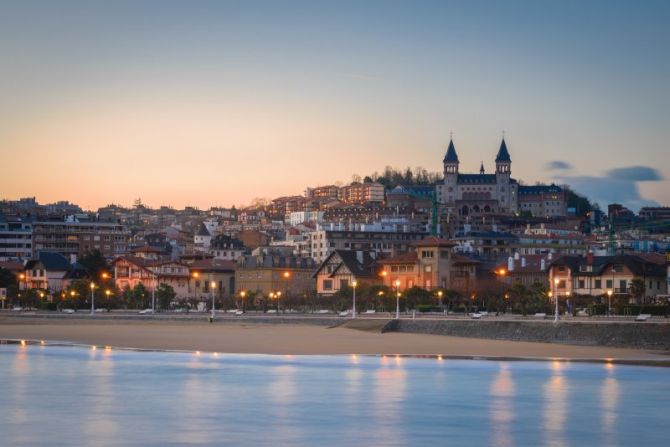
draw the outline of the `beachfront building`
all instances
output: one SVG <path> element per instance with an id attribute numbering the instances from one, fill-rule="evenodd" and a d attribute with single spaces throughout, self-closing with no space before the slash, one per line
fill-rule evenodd
<path id="1" fill-rule="evenodd" d="M 336 250 L 328 255 L 328 256 L 319 266 L 313 274 L 315 282 L 317 295 L 330 296 L 341 290 L 352 286 L 355 282 L 358 286 L 380 284 L 382 279 L 377 275 L 377 269 L 374 257 L 369 252 L 348 250 Z"/>
<path id="2" fill-rule="evenodd" d="M 251 292 L 267 296 L 271 293 L 280 292 L 284 295 L 302 295 L 314 293 L 314 285 L 312 277 L 316 264 L 311 258 L 301 258 L 294 256 L 284 256 L 272 254 L 258 254 L 257 256 L 245 255 L 239 258 L 236 265 L 235 278 L 236 290 L 238 294 L 242 291 L 246 293 Z"/>
<path id="3" fill-rule="evenodd" d="M 635 300 L 634 291 L 631 287 L 633 279 L 640 278 L 644 285 L 641 301 L 647 301 L 668 293 L 667 275 L 665 257 L 661 255 L 635 255 L 595 256 L 589 254 L 585 256 L 562 256 L 551 263 L 549 267 L 549 285 L 558 296 L 581 295 L 588 295 L 596 297 L 617 296 L 625 296 L 631 301 Z"/>
<path id="4" fill-rule="evenodd" d="M 456 245 L 451 241 L 435 237 L 428 237 L 413 244 L 413 251 L 378 261 L 380 266 L 380 275 L 385 286 L 402 290 L 408 289 L 415 286 L 430 290 L 441 288 L 450 289 L 452 248 Z"/>
<path id="5" fill-rule="evenodd" d="M 21 261 L 31 258 L 32 254 L 32 227 L 31 223 L 28 219 L 14 218 L 9 219 L 0 214 L 0 261 Z"/>
<path id="6" fill-rule="evenodd" d="M 235 271 L 236 265 L 234 261 L 211 258 L 193 261 L 189 266 L 189 296 L 206 299 L 212 295 L 217 297 L 234 296 L 236 288 L 235 283 Z"/>
<path id="7" fill-rule="evenodd" d="M 36 258 L 29 260 L 25 265 L 22 272 L 19 276 L 19 290 L 35 289 L 48 290 L 52 292 L 59 292 L 67 288 L 72 280 L 84 278 L 88 276 L 86 269 L 80 264 L 76 262 L 73 263 L 64 256 L 59 253 L 43 252 L 39 252 Z"/>
<path id="8" fill-rule="evenodd" d="M 123 290 L 127 288 L 131 289 L 141 284 L 150 291 L 155 290 L 162 284 L 170 285 L 174 290 L 177 299 L 184 299 L 189 297 L 189 266 L 178 262 L 154 260 L 133 256 L 123 256 L 115 259 L 112 263 L 115 285 L 119 290 Z"/>
<path id="9" fill-rule="evenodd" d="M 496 276 L 499 281 L 509 285 L 519 283 L 527 287 L 530 287 L 537 283 L 548 286 L 549 282 L 549 277 L 548 266 L 554 260 L 553 253 L 541 255 L 523 255 L 517 252 L 512 256 L 508 258 L 507 262 L 497 264 L 491 271 Z"/>

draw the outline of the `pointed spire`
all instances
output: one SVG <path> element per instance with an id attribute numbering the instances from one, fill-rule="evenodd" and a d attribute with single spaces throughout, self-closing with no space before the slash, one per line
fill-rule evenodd
<path id="1" fill-rule="evenodd" d="M 450 139 L 450 140 L 446 154 L 443 161 L 445 163 L 449 162 L 453 163 L 457 163 L 459 162 L 457 154 L 452 139 Z"/>
<path id="2" fill-rule="evenodd" d="M 484 170 L 483 160 L 481 163 L 480 170 L 480 174 L 483 174 L 481 175 L 485 174 L 485 168 Z"/>
<path id="3" fill-rule="evenodd" d="M 496 159 L 495 158 L 496 163 L 501 162 L 511 162 L 511 160 L 505 141 L 504 136 L 503 138 Z"/>

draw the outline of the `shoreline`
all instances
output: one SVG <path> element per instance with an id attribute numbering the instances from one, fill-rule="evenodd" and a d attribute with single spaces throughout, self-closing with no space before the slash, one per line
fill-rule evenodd
<path id="1" fill-rule="evenodd" d="M 462 355 L 438 354 L 346 354 L 342 353 L 336 354 L 291 354 L 269 353 L 235 353 L 212 351 L 200 351 L 173 349 L 124 347 L 109 345 L 100 345 L 59 341 L 20 339 L 0 339 L 0 345 L 19 345 L 28 346 L 33 345 L 47 347 L 70 347 L 95 350 L 100 349 L 115 351 L 150 352 L 206 355 L 204 354 L 242 356 L 246 355 L 257 356 L 271 356 L 275 357 L 286 356 L 302 356 L 306 357 L 319 356 L 348 357 L 348 356 L 405 358 L 443 360 L 465 360 L 507 362 L 549 362 L 618 365 L 660 367 L 670 368 L 670 359 L 632 359 L 610 358 L 581 358 L 557 357 L 498 356 Z"/>
<path id="2" fill-rule="evenodd" d="M 77 344 L 102 347 L 109 346 L 118 349 L 191 352 L 195 351 L 232 354 L 300 355 L 382 355 L 509 361 L 561 361 L 670 366 L 670 352 L 658 350 L 589 346 L 459 337 L 443 335 L 370 331 L 341 327 L 331 327 L 302 324 L 269 324 L 232 321 L 222 324 L 213 324 L 192 322 L 182 323 L 171 321 L 113 321 L 24 319 L 10 322 L 0 318 L 0 340 L 49 340 L 48 344 Z"/>

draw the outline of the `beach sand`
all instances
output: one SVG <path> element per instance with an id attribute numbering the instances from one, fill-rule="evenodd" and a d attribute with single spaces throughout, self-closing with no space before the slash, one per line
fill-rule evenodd
<path id="1" fill-rule="evenodd" d="M 390 354 L 528 358 L 611 359 L 627 361 L 648 361 L 670 360 L 670 356 L 666 352 L 594 346 L 583 346 L 466 338 L 433 335 L 398 333 L 382 333 L 342 328 L 328 328 L 314 325 L 264 324 L 237 322 L 210 324 L 203 322 L 145 321 L 113 321 L 18 319 L 0 318 L 0 339 L 18 339 L 56 341 L 130 348 L 205 351 L 225 353 L 293 354 Z"/>

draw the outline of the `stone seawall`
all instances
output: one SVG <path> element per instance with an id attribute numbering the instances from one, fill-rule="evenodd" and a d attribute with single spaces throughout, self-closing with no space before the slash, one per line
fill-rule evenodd
<path id="1" fill-rule="evenodd" d="M 492 321 L 480 320 L 476 321 L 462 320 L 393 320 L 384 329 L 384 333 L 389 331 L 490 339 L 586 345 L 670 350 L 670 324 L 645 322 L 635 323 L 621 323 L 573 322 L 555 324 L 549 321 Z"/>

